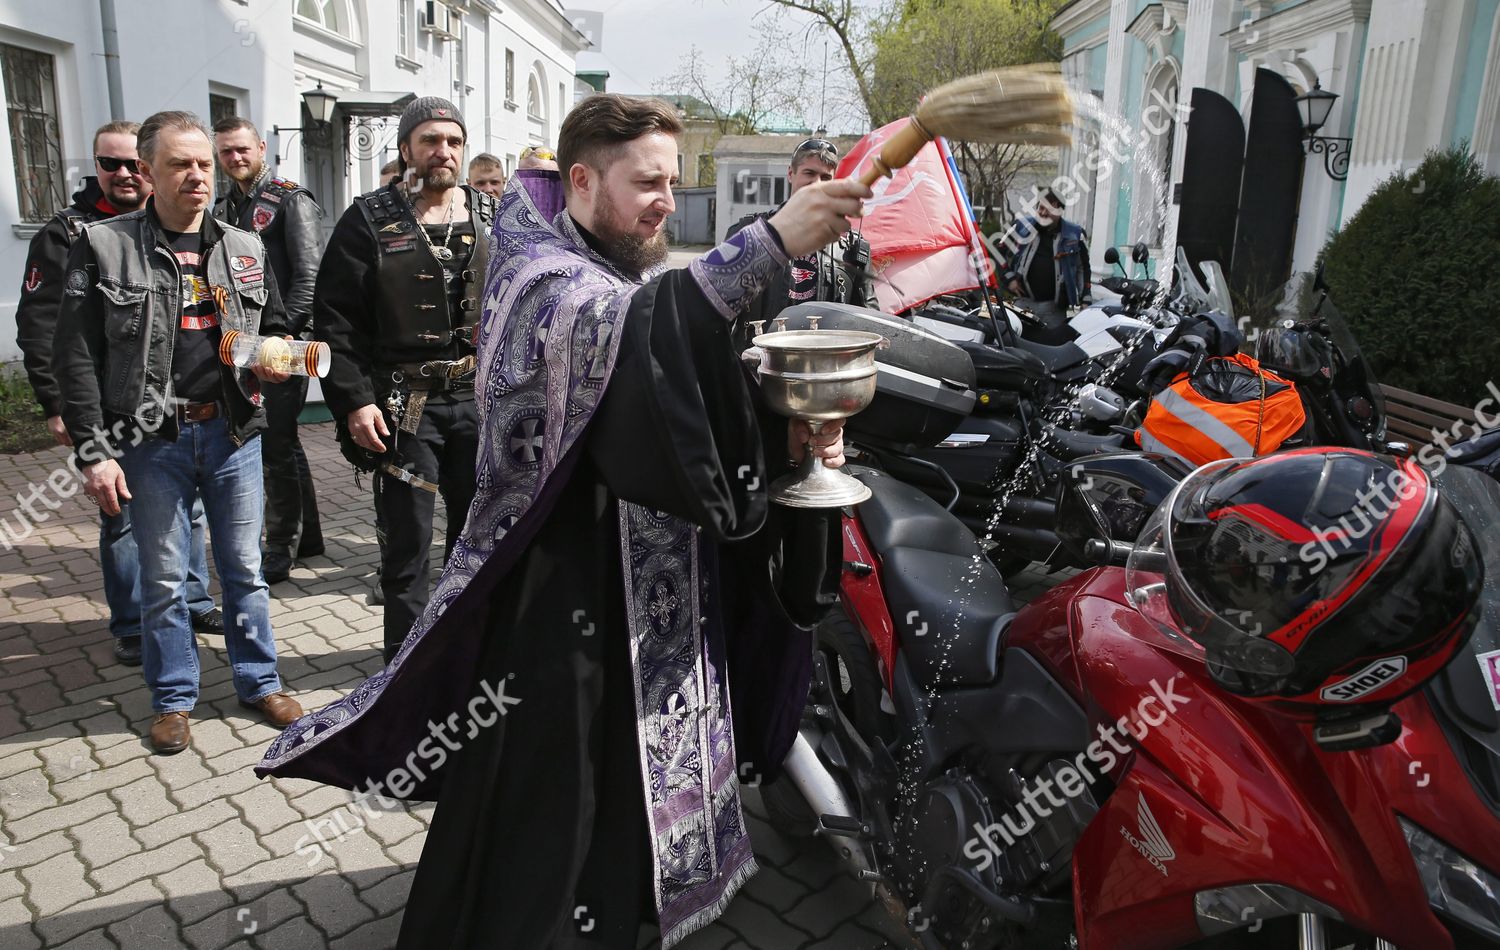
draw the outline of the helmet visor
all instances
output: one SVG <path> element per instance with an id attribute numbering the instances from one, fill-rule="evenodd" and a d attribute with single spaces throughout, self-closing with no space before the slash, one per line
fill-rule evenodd
<path id="1" fill-rule="evenodd" d="M 1449 501 L 1472 532 L 1477 542 L 1484 571 L 1483 588 L 1477 609 L 1480 616 L 1467 651 L 1474 656 L 1489 692 L 1485 696 L 1500 697 L 1500 533 L 1494 529 L 1500 522 L 1500 482 L 1481 472 L 1461 466 L 1449 465 L 1433 478 L 1440 492 Z M 1460 660 L 1454 667 L 1462 666 L 1461 675 L 1472 675 L 1469 667 Z"/>
<path id="2" fill-rule="evenodd" d="M 1293 654 L 1267 639 L 1251 611 L 1209 607 L 1194 595 L 1179 558 L 1205 556 L 1205 551 L 1179 551 L 1167 529 L 1172 519 L 1197 519 L 1204 506 L 1204 495 L 1219 473 L 1242 463 L 1240 459 L 1224 459 L 1200 467 L 1180 483 L 1147 522 L 1126 565 L 1126 587 L 1134 608 L 1151 624 L 1155 646 L 1217 666 L 1262 677 L 1283 677 L 1294 670 Z"/>

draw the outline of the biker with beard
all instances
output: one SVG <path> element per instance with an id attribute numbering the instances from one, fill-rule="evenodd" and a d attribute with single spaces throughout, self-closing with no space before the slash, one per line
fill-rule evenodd
<path id="1" fill-rule="evenodd" d="M 217 197 L 213 213 L 222 221 L 259 234 L 265 246 L 272 276 L 283 299 L 292 333 L 305 340 L 311 337 L 311 303 L 319 262 L 322 212 L 307 188 L 272 175 L 266 160 L 266 144 L 253 123 L 239 115 L 221 119 L 213 126 L 215 151 L 221 170 L 232 182 L 226 193 Z M 265 540 L 262 567 L 265 580 L 272 585 L 288 580 L 295 560 L 321 555 L 325 551 L 311 470 L 299 437 L 299 417 L 305 405 L 309 383 L 308 376 L 295 376 L 282 383 L 268 383 L 261 386 L 268 423 L 262 442 L 265 491 Z"/>
<path id="2" fill-rule="evenodd" d="M 492 197 L 459 182 L 467 136 L 462 116 L 452 103 L 436 96 L 414 100 L 403 113 L 398 128 L 400 176 L 387 186 L 357 197 L 338 222 L 323 256 L 313 297 L 315 337 L 330 344 L 333 364 L 321 388 L 337 423 L 340 448 L 358 470 L 373 473 L 377 531 L 382 532 L 380 586 L 384 604 L 384 654 L 389 662 L 428 602 L 429 553 L 436 497 L 442 495 L 447 515 L 446 558 L 461 530 L 474 493 L 477 425 L 474 403 L 474 331 L 489 253 L 489 232 L 497 204 Z"/>
<path id="3" fill-rule="evenodd" d="M 827 246 L 793 259 L 750 304 L 745 315 L 746 325 L 773 320 L 787 307 L 810 301 L 830 301 L 878 309 L 870 266 L 871 247 L 857 231 L 849 231 Z M 809 185 L 833 180 L 838 167 L 838 149 L 833 143 L 821 138 L 809 138 L 795 148 L 787 170 L 789 197 Z M 784 207 L 784 202 L 773 209 L 746 216 L 729 228 L 725 238 L 732 237 L 758 220 L 765 220 Z"/>

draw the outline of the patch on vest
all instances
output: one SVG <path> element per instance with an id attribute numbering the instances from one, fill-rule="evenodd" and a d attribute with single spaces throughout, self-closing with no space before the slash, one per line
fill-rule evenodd
<path id="1" fill-rule="evenodd" d="M 264 206 L 257 206 L 254 210 L 252 218 L 252 227 L 257 232 L 263 231 L 272 221 L 274 213 L 272 209 Z"/>
<path id="2" fill-rule="evenodd" d="M 89 283 L 87 273 L 82 269 L 74 269 L 67 274 L 65 292 L 71 296 L 81 297 L 85 295 Z"/>

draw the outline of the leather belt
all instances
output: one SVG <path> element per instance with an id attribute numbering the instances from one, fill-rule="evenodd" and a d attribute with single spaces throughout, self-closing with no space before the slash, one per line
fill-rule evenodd
<path id="1" fill-rule="evenodd" d="M 435 377 L 414 377 L 408 376 L 402 384 L 412 391 L 440 392 L 445 391 L 473 391 L 475 384 L 472 376 L 456 379 L 439 376 Z"/>
<path id="2" fill-rule="evenodd" d="M 419 363 L 399 363 L 386 369 L 396 383 L 395 376 L 400 375 L 399 384 L 412 391 L 468 391 L 474 389 L 475 356 L 470 355 L 457 360 L 435 360 Z"/>
<path id="3" fill-rule="evenodd" d="M 178 404 L 176 411 L 177 421 L 181 423 L 188 422 L 194 423 L 208 421 L 218 417 L 220 410 L 219 404 L 215 402 L 192 403 L 192 402 Z"/>

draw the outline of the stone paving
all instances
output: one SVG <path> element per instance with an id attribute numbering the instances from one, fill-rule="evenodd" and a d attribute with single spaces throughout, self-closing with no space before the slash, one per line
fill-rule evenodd
<path id="1" fill-rule="evenodd" d="M 57 490 L 32 506 L 46 515 L 29 535 L 0 546 L 0 949 L 190 948 L 259 947 L 294 950 L 329 947 L 369 950 L 392 946 L 433 807 L 423 803 L 380 814 L 361 830 L 346 818 L 349 792 L 300 780 L 257 780 L 251 770 L 275 732 L 236 704 L 221 637 L 200 636 L 202 697 L 192 721 L 192 747 L 175 757 L 153 757 L 145 740 L 152 714 L 139 670 L 114 664 L 100 589 L 95 510 L 80 493 L 58 501 L 68 482 L 59 475 Z M 328 551 L 296 568 L 291 581 L 273 587 L 273 617 L 285 683 L 307 708 L 321 707 L 380 668 L 380 610 L 366 604 L 377 556 L 367 492 L 357 487 L 333 444 L 331 424 L 304 426 L 304 437 L 315 472 Z M 832 948 L 862 950 L 906 945 L 865 891 L 839 869 L 825 843 L 784 838 L 767 823 L 755 789 L 746 792 L 752 837 L 762 868 L 722 919 L 684 943 L 686 950 Z M 63 449 L 0 458 L 6 529 L 19 530 L 11 498 L 63 469 Z M 331 841 L 322 856 L 307 843 L 316 829 Z"/>

